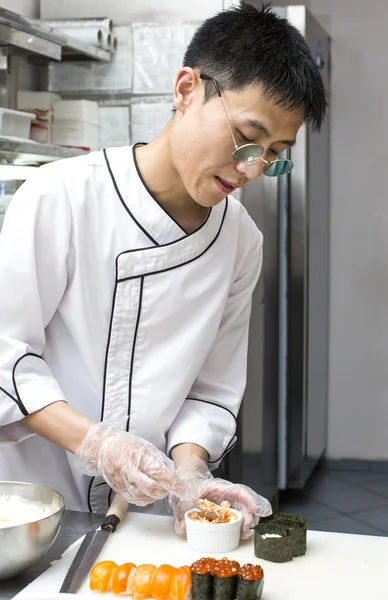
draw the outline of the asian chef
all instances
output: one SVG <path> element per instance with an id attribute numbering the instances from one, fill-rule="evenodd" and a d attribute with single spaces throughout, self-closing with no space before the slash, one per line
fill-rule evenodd
<path id="1" fill-rule="evenodd" d="M 264 238 L 232 192 L 256 177 L 285 175 L 294 165 L 278 155 L 293 144 L 303 121 L 318 130 L 325 116 L 326 102 L 322 78 L 303 37 L 291 24 L 271 13 L 245 4 L 222 12 L 202 23 L 189 46 L 174 86 L 174 116 L 152 143 L 107 149 L 43 166 L 21 186 L 10 204 L 0 238 L 0 480 L 22 480 L 46 485 L 63 492 L 69 509 L 105 512 L 114 490 L 134 505 L 143 507 L 162 500 L 173 509 L 177 531 L 184 531 L 183 515 L 193 498 L 202 496 L 215 501 L 228 500 L 244 513 L 243 538 L 258 516 L 271 514 L 270 503 L 247 487 L 214 478 L 212 472 L 235 442 L 236 419 L 246 383 L 247 340 L 252 292 L 259 278 Z"/>

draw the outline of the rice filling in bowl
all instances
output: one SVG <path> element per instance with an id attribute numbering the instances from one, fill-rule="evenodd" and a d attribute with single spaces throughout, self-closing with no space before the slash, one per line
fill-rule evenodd
<path id="1" fill-rule="evenodd" d="M 231 505 L 228 501 L 224 501 L 219 505 L 206 499 L 198 499 L 197 504 L 203 511 L 202 513 L 197 510 L 194 510 L 190 512 L 189 516 L 192 520 L 203 523 L 220 524 L 225 523 L 229 523 L 238 519 L 236 512 L 231 509 Z M 205 516 L 207 511 L 211 511 L 211 513 L 216 515 L 216 518 L 209 518 Z"/>

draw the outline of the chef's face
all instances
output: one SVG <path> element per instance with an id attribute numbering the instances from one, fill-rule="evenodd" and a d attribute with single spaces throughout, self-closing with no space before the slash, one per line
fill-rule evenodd
<path id="1" fill-rule="evenodd" d="M 199 77 L 198 71 L 185 67 L 179 71 L 176 82 L 174 98 L 176 110 L 171 138 L 171 154 L 174 166 L 188 194 L 199 204 L 206 207 L 214 206 L 246 182 L 261 176 L 265 163 L 260 159 L 250 163 L 235 161 L 232 156 L 235 147 L 221 98 L 217 94 L 204 104 L 204 83 Z M 264 147 L 263 158 L 267 161 L 275 160 L 280 153 L 295 142 L 295 138 L 304 118 L 304 109 L 286 110 L 264 96 L 260 86 L 250 86 L 237 91 L 224 91 L 222 96 L 236 142 L 238 146 L 252 142 Z"/>

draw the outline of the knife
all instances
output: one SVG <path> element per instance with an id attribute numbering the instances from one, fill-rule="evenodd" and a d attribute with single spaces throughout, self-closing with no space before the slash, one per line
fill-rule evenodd
<path id="1" fill-rule="evenodd" d="M 60 589 L 60 593 L 76 593 L 85 579 L 100 553 L 108 537 L 115 531 L 127 512 L 128 504 L 122 497 L 116 494 L 112 502 L 99 530 L 88 532 L 85 537 L 73 561 Z"/>

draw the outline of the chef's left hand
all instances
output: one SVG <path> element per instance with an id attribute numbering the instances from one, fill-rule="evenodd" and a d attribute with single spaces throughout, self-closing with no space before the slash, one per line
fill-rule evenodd
<path id="1" fill-rule="evenodd" d="M 205 498 L 218 504 L 225 500 L 230 501 L 231 507 L 241 512 L 243 516 L 243 522 L 241 532 L 242 539 L 246 539 L 253 535 L 252 529 L 261 517 L 272 515 L 272 509 L 269 501 L 255 492 L 247 486 L 240 484 L 234 484 L 226 480 L 214 478 L 209 469 L 206 462 L 198 458 L 192 458 L 177 469 L 176 475 L 187 484 L 188 494 L 186 499 L 182 499 L 176 496 L 170 495 L 169 499 L 175 519 L 175 529 L 178 534 L 185 533 L 185 523 L 184 516 L 187 511 L 195 505 L 188 498 L 193 499 Z"/>

